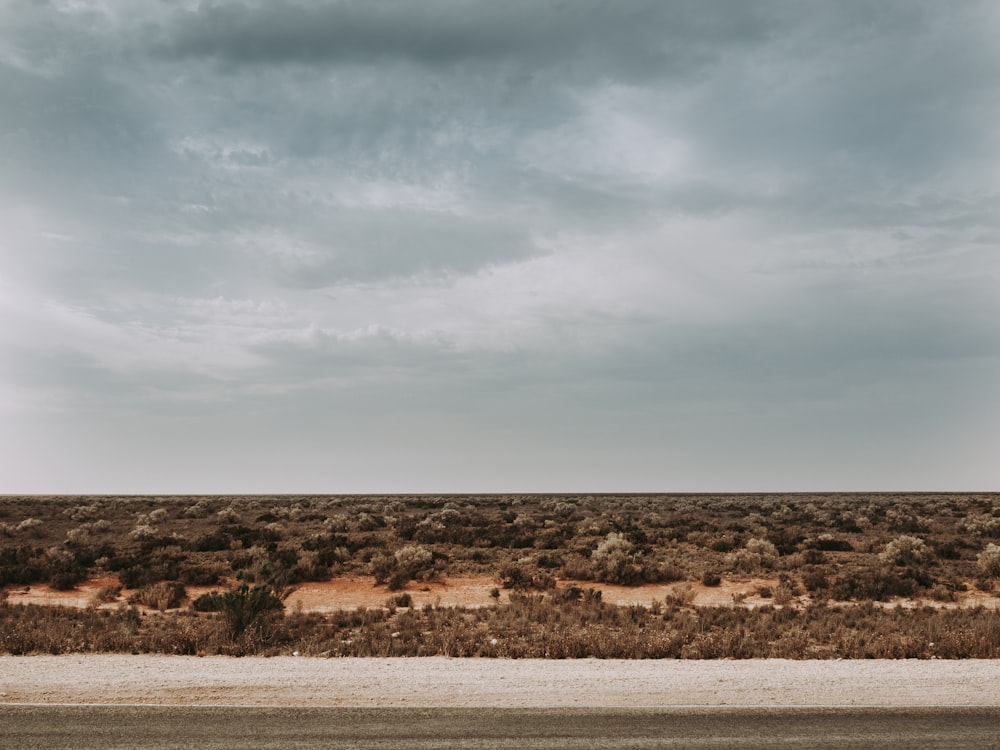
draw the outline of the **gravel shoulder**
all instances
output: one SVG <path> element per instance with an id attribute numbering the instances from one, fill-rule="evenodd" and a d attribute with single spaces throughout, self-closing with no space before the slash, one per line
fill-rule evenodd
<path id="1" fill-rule="evenodd" d="M 744 707 L 847 706 L 883 707 L 1000 707 L 1000 660 L 952 661 L 812 661 L 756 660 L 739 661 L 511 660 L 427 658 L 395 659 L 345 659 L 190 657 L 110 655 L 0 657 L 0 703 L 231 706 L 372 707 L 520 707 L 524 708 L 725 706 Z"/>

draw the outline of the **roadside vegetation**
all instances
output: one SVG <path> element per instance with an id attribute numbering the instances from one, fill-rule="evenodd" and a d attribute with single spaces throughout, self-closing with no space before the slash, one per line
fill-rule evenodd
<path id="1" fill-rule="evenodd" d="M 815 603 L 801 608 L 765 606 L 759 607 L 613 606 L 585 592 L 578 598 L 555 594 L 515 594 L 509 601 L 485 608 L 375 608 L 323 614 L 292 612 L 259 620 L 254 628 L 234 631 L 230 617 L 179 610 L 165 615 L 142 613 L 137 609 L 93 610 L 31 605 L 0 605 L 0 652 L 14 655 L 105 652 L 204 655 L 272 655 L 296 653 L 309 656 L 428 656 L 534 658 L 681 658 L 685 659 L 748 658 L 1000 658 L 1000 615 L 988 609 L 880 608 L 869 603 L 844 608 Z"/>
<path id="2" fill-rule="evenodd" d="M 287 653 L 338 655 L 410 655 L 680 658 L 821 657 L 1000 657 L 1000 615 L 986 609 L 897 608 L 872 605 L 901 597 L 947 604 L 970 592 L 994 593 L 1000 576 L 1000 494 L 810 495 L 446 496 L 0 497 L 0 653 L 103 651 L 175 653 Z M 283 603 L 296 585 L 340 576 L 368 576 L 388 593 L 385 607 L 320 615 L 286 610 Z M 404 589 L 408 584 L 459 576 L 488 576 L 511 595 L 484 608 L 411 607 Z M 87 610 L 4 604 L 3 590 L 42 584 L 67 591 L 88 578 L 116 578 Z M 757 576 L 778 581 L 761 607 L 691 607 L 690 588 Z M 599 584 L 634 586 L 678 581 L 672 595 L 647 607 L 617 607 L 600 600 Z M 215 590 L 191 601 L 185 589 L 211 585 Z M 102 601 L 122 604 L 98 610 Z"/>

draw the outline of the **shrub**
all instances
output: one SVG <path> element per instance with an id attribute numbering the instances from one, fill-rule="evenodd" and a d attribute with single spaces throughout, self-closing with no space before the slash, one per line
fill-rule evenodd
<path id="1" fill-rule="evenodd" d="M 218 612 L 220 608 L 221 604 L 220 600 L 218 596 L 213 595 L 214 591 L 198 596 L 191 604 L 191 608 L 197 612 Z"/>
<path id="2" fill-rule="evenodd" d="M 778 556 L 777 550 L 773 543 L 763 539 L 754 538 L 747 541 L 743 549 L 738 550 L 726 556 L 726 564 L 733 570 L 745 573 L 755 572 L 763 568 L 772 568 L 776 561 Z"/>
<path id="3" fill-rule="evenodd" d="M 280 574 L 271 572 L 265 563 L 260 569 L 255 577 L 258 582 L 251 586 L 242 575 L 238 573 L 238 584 L 222 592 L 211 592 L 209 602 L 201 602 L 202 611 L 210 610 L 220 612 L 226 625 L 227 634 L 231 642 L 235 643 L 246 635 L 257 637 L 250 639 L 258 642 L 266 638 L 270 630 L 268 621 L 272 616 L 283 612 L 285 599 L 292 593 L 292 589 L 283 584 Z"/>
<path id="4" fill-rule="evenodd" d="M 403 588 L 411 579 L 424 575 L 433 568 L 434 555 L 429 549 L 422 545 L 407 545 L 398 550 L 392 557 L 384 556 L 373 560 L 372 569 L 377 582 L 386 581 L 388 586 L 392 590 Z"/>
<path id="5" fill-rule="evenodd" d="M 671 588 L 665 599 L 665 604 L 669 607 L 675 607 L 690 606 L 693 602 L 696 594 L 691 584 L 686 582 Z"/>
<path id="6" fill-rule="evenodd" d="M 66 536 L 67 544 L 75 546 L 80 546 L 86 544 L 90 538 L 90 532 L 89 528 L 84 526 L 68 530 Z"/>
<path id="7" fill-rule="evenodd" d="M 422 545 L 407 545 L 398 550 L 394 556 L 400 568 L 404 568 L 415 573 L 430 567 L 433 561 L 433 555 L 431 551 Z"/>
<path id="8" fill-rule="evenodd" d="M 140 541 L 148 541 L 156 538 L 156 529 L 151 525 L 147 523 L 140 523 L 133 528 L 129 535 L 131 538 Z"/>
<path id="9" fill-rule="evenodd" d="M 548 553 L 543 553 L 538 556 L 536 561 L 538 566 L 543 568 L 554 569 L 562 567 L 565 563 L 560 555 Z"/>
<path id="10" fill-rule="evenodd" d="M 75 569 L 71 570 L 65 570 L 56 572 L 51 575 L 48 582 L 51 587 L 56 590 L 63 591 L 73 590 L 85 577 L 84 572 L 80 569 Z"/>
<path id="11" fill-rule="evenodd" d="M 560 591 L 558 592 L 560 597 L 563 601 L 578 601 L 584 596 L 584 590 L 580 587 L 576 585 L 570 585 L 565 587 Z"/>
<path id="12" fill-rule="evenodd" d="M 785 606 L 791 604 L 799 593 L 794 585 L 790 582 L 781 582 L 774 591 L 773 600 L 775 605 Z"/>
<path id="13" fill-rule="evenodd" d="M 66 509 L 63 514 L 67 516 L 72 520 L 77 521 L 84 521 L 92 519 L 98 514 L 99 510 L 98 505 L 84 505 Z"/>
<path id="14" fill-rule="evenodd" d="M 218 565 L 198 565 L 189 563 L 185 563 L 179 566 L 178 573 L 178 577 L 181 582 L 188 585 L 199 586 L 213 586 L 218 584 L 221 578 L 224 573 L 224 569 Z"/>
<path id="15" fill-rule="evenodd" d="M 933 557 L 933 553 L 923 540 L 917 537 L 909 535 L 901 535 L 890 541 L 879 555 L 879 560 L 884 563 L 900 566 L 907 566 L 920 565 L 930 561 Z"/>
<path id="16" fill-rule="evenodd" d="M 807 591 L 811 593 L 824 590 L 829 587 L 829 582 L 822 570 L 813 568 L 804 572 L 802 578 L 803 584 Z"/>
<path id="17" fill-rule="evenodd" d="M 57 590 L 71 590 L 86 577 L 86 572 L 69 550 L 59 547 L 54 547 L 46 550 L 44 557 L 46 566 L 49 571 L 49 577 L 48 582 L 51 587 Z"/>
<path id="18" fill-rule="evenodd" d="M 154 583 L 159 579 L 163 577 L 159 570 L 155 570 L 143 565 L 130 565 L 119 570 L 117 575 L 118 579 L 123 586 L 128 589 L 138 589 Z"/>
<path id="19" fill-rule="evenodd" d="M 122 590 L 122 585 L 104 585 L 96 590 L 91 599 L 91 605 L 95 606 L 116 601 Z"/>
<path id="20" fill-rule="evenodd" d="M 27 532 L 39 538 L 42 534 L 43 523 L 41 520 L 34 518 L 28 518 L 21 521 L 16 527 L 17 532 Z"/>
<path id="21" fill-rule="evenodd" d="M 911 596 L 917 591 L 917 582 L 910 578 L 905 578 L 897 574 L 894 570 L 880 569 L 863 569 L 849 571 L 837 576 L 833 581 L 830 592 L 832 597 L 839 600 L 867 600 L 883 601 L 894 596 Z"/>
<path id="22" fill-rule="evenodd" d="M 179 607 L 186 595 L 185 587 L 182 583 L 175 581 L 162 582 L 142 587 L 129 597 L 129 603 L 143 605 L 161 611 Z"/>
<path id="23" fill-rule="evenodd" d="M 968 535 L 974 535 L 994 537 L 1000 536 L 1000 518 L 987 514 L 979 514 L 975 515 L 969 515 L 957 523 L 958 529 Z"/>
<path id="24" fill-rule="evenodd" d="M 182 513 L 186 518 L 201 518 L 207 516 L 210 512 L 210 505 L 207 498 L 203 498 L 183 510 Z"/>
<path id="25" fill-rule="evenodd" d="M 555 587 L 555 580 L 553 576 L 543 572 L 532 573 L 522 566 L 517 564 L 509 564 L 502 568 L 499 575 L 500 584 L 504 589 L 525 590 L 533 589 L 538 590 L 547 590 Z"/>
<path id="26" fill-rule="evenodd" d="M 956 600 L 956 595 L 953 590 L 942 584 L 936 584 L 928 590 L 928 596 L 935 601 L 946 602 L 952 602 Z"/>
<path id="27" fill-rule="evenodd" d="M 819 535 L 814 539 L 809 541 L 807 545 L 809 549 L 821 551 L 852 551 L 853 547 L 849 541 L 835 538 L 832 534 L 825 533 Z"/>
<path id="28" fill-rule="evenodd" d="M 984 576 L 992 578 L 996 578 L 1000 577 L 1000 545 L 990 543 L 986 547 L 978 556 L 977 561 L 980 569 Z"/>
<path id="29" fill-rule="evenodd" d="M 613 584 L 634 585 L 643 581 L 644 577 L 643 567 L 638 560 L 638 556 L 635 552 L 634 545 L 621 534 L 612 532 L 608 534 L 591 555 L 591 560 L 598 580 Z"/>
<path id="30" fill-rule="evenodd" d="M 412 598 L 410 594 L 406 592 L 394 596 L 391 601 L 398 607 L 406 607 L 408 608 L 412 606 Z"/>
<path id="31" fill-rule="evenodd" d="M 383 584 L 391 578 L 397 569 L 397 565 L 396 558 L 392 555 L 384 553 L 372 558 L 370 565 L 370 573 L 374 578 L 376 584 Z"/>
<path id="32" fill-rule="evenodd" d="M 717 573 L 710 571 L 705 571 L 702 576 L 701 580 L 703 585 L 707 587 L 715 587 L 721 585 L 721 576 Z"/>

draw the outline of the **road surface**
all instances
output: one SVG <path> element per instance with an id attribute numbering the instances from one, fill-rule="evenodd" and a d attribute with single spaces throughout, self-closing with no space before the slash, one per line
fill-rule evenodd
<path id="1" fill-rule="evenodd" d="M 239 707 L 7 705 L 0 705 L 0 746 L 5 749 L 86 750 L 153 748 L 160 750 L 235 748 L 273 749 L 388 748 L 419 750 L 434 748 L 509 748 L 518 750 L 576 748 L 806 748 L 1000 748 L 1000 708 L 667 708 L 613 709 L 433 708 L 264 708 Z"/>

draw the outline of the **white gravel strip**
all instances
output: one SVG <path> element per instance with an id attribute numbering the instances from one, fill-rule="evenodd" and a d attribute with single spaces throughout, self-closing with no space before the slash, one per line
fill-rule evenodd
<path id="1" fill-rule="evenodd" d="M 768 707 L 811 706 L 1000 706 L 1000 660 L 940 661 L 814 661 L 758 660 L 736 661 L 522 660 L 423 658 L 253 658 L 104 655 L 0 657 L 0 703 L 346 706 L 476 707 L 733 706 Z"/>

